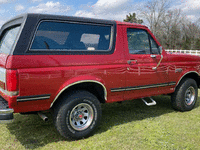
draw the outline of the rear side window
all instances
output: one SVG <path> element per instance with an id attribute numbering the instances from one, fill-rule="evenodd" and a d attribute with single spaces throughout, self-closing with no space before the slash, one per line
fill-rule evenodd
<path id="1" fill-rule="evenodd" d="M 0 53 L 9 54 L 12 49 L 13 46 L 16 41 L 16 39 L 18 32 L 20 28 L 20 26 L 12 28 L 11 28 L 7 30 L 3 33 L 3 37 L 1 38 L 0 45 Z"/>
<path id="2" fill-rule="evenodd" d="M 108 25 L 99 25 L 74 23 L 58 22 L 42 21 L 44 22 L 41 22 L 38 28 L 30 50 L 33 51 L 89 51 L 109 51 L 111 47 L 111 43 L 112 26 Z"/>

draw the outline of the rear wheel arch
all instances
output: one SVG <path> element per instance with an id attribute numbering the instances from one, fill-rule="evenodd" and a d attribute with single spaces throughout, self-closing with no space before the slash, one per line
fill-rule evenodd
<path id="1" fill-rule="evenodd" d="M 70 84 L 69 84 L 62 89 L 56 96 L 50 106 L 51 109 L 57 102 L 58 104 L 59 99 L 63 99 L 61 98 L 59 98 L 68 94 L 70 95 L 71 92 L 79 90 L 84 90 L 89 92 L 93 94 L 97 97 L 100 102 L 101 103 L 105 103 L 105 102 L 107 99 L 107 91 L 105 86 L 101 82 L 94 80 L 83 80 L 75 82 L 74 82 Z"/>

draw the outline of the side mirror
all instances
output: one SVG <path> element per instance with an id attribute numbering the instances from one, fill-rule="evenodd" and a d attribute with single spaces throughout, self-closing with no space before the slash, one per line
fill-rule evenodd
<path id="1" fill-rule="evenodd" d="M 159 50 L 160 54 L 162 54 L 162 50 L 163 50 L 162 46 L 159 46 Z"/>

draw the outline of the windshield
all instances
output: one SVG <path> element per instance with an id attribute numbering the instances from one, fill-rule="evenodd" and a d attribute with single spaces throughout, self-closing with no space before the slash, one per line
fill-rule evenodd
<path id="1" fill-rule="evenodd" d="M 0 53 L 9 54 L 11 50 L 13 45 L 14 45 L 18 31 L 19 31 L 20 26 L 16 27 L 10 29 L 6 31 L 2 38 L 0 42 Z"/>

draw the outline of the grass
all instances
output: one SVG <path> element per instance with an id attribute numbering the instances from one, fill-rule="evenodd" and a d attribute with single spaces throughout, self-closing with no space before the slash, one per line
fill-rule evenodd
<path id="1" fill-rule="evenodd" d="M 94 135 L 86 139 L 75 141 L 70 141 L 65 139 L 58 134 L 53 125 L 51 115 L 47 114 L 50 118 L 50 122 L 44 122 L 36 115 L 26 115 L 14 114 L 15 122 L 6 125 L 1 123 L 0 127 L 0 148 L 5 150 L 10 149 L 21 150 L 28 149 L 47 150 L 52 149 L 67 150 L 65 149 L 74 150 L 83 150 L 94 149 L 98 150 L 103 149 L 121 149 L 152 150 L 163 149 L 190 150 L 200 149 L 200 107 L 200 96 L 199 94 L 198 102 L 193 110 L 188 112 L 182 112 L 174 111 L 170 105 L 170 96 L 159 96 L 154 98 L 157 102 L 156 106 L 147 107 L 141 100 L 124 101 L 120 105 L 119 103 L 107 104 L 102 105 L 102 109 L 103 115 L 100 127 L 96 131 Z"/>

